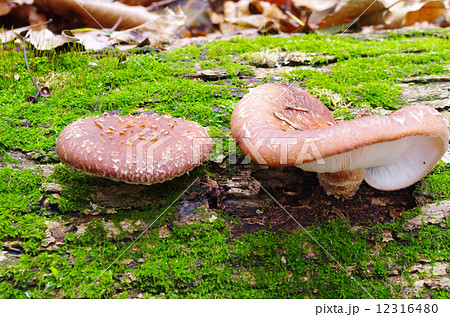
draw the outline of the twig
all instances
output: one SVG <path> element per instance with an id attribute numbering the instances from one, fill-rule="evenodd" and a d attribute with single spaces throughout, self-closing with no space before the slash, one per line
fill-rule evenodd
<path id="1" fill-rule="evenodd" d="M 50 18 L 49 20 L 35 24 L 27 26 L 14 29 L 14 34 L 19 35 L 19 33 L 21 33 L 30 29 L 34 29 L 32 28 L 48 24 L 52 22 L 53 20 Z"/>
<path id="2" fill-rule="evenodd" d="M 285 13 L 293 20 L 298 24 L 303 27 L 305 26 L 305 23 L 297 17 L 291 12 L 289 10 L 285 10 Z"/>
<path id="3" fill-rule="evenodd" d="M 124 17 L 124 15 L 122 14 L 114 25 L 110 30 L 111 31 L 115 31 L 118 27 L 122 21 Z"/>
<path id="4" fill-rule="evenodd" d="M 23 52 L 26 66 L 32 80 L 39 94 L 39 91 L 40 89 L 36 82 L 33 76 L 29 67 L 29 66 L 26 53 L 25 39 L 22 39 L 23 43 Z"/>
<path id="5" fill-rule="evenodd" d="M 292 127 L 293 129 L 298 130 L 303 130 L 302 127 L 288 119 L 281 114 L 277 112 L 275 112 L 273 113 L 276 118 L 282 121 L 283 121 Z"/>
<path id="6" fill-rule="evenodd" d="M 284 109 L 288 109 L 295 110 L 303 112 L 309 112 L 309 109 L 301 107 L 298 107 L 294 105 L 287 105 L 283 106 Z"/>
<path id="7" fill-rule="evenodd" d="M 15 34 L 22 40 L 23 46 L 23 51 L 26 67 L 29 73 L 33 83 L 35 86 L 37 90 L 37 94 L 28 96 L 27 99 L 28 102 L 36 103 L 37 102 L 40 95 L 44 97 L 48 97 L 50 95 L 50 91 L 48 87 L 39 88 L 39 87 L 34 78 L 29 67 L 28 61 L 26 53 L 26 47 L 25 42 L 26 44 L 25 38 L 24 38 L 19 34 Z"/>

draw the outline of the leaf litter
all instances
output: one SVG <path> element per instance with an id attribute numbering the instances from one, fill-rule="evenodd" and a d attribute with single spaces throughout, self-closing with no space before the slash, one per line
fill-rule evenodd
<path id="1" fill-rule="evenodd" d="M 375 27 L 379 29 L 390 29 L 416 25 L 448 26 L 450 22 L 450 0 L 433 1 L 425 0 L 398 1 L 394 0 L 330 0 L 322 1 L 300 0 L 252 0 L 228 1 L 218 0 L 206 3 L 200 0 L 192 0 L 185 2 L 178 0 L 149 1 L 145 0 L 127 1 L 49 0 L 45 1 L 37 0 L 1 0 L 0 5 L 0 21 L 4 28 L 0 34 L 0 42 L 5 43 L 16 40 L 15 32 L 23 32 L 23 27 L 29 28 L 26 39 L 38 50 L 49 50 L 68 43 L 80 43 L 88 50 L 101 50 L 120 43 L 134 45 L 149 45 L 162 49 L 164 44 L 187 37 L 204 37 L 219 32 L 215 37 L 225 37 L 230 34 L 238 34 L 245 30 L 271 34 L 304 32 L 336 33 L 351 27 L 347 32 L 358 31 L 365 27 Z M 49 19 L 53 20 L 49 23 L 44 23 Z"/>

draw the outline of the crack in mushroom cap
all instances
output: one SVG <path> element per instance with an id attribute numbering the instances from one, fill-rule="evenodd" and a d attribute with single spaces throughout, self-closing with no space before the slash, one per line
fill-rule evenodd
<path id="1" fill-rule="evenodd" d="M 191 121 L 166 115 L 151 114 L 153 115 L 136 117 L 130 116 L 105 115 L 101 117 L 91 117 L 78 120 L 68 125 L 61 133 L 56 141 L 56 151 L 61 160 L 67 164 L 85 172 L 117 181 L 138 184 L 151 184 L 163 182 L 184 174 L 202 163 L 212 151 L 212 140 L 205 128 Z"/>
<path id="2" fill-rule="evenodd" d="M 368 116 L 336 124 L 331 113 L 316 97 L 296 87 L 279 84 L 267 84 L 255 88 L 240 101 L 234 110 L 231 119 L 232 135 L 245 155 L 249 155 L 255 162 L 272 166 L 287 166 L 294 165 L 308 171 L 314 171 L 320 173 L 332 173 L 362 168 L 366 170 L 365 180 L 372 187 L 385 190 L 393 190 L 407 187 L 424 177 L 440 159 L 448 147 L 449 134 L 447 124 L 443 118 L 436 110 L 422 106 L 411 106 L 400 109 L 389 116 Z M 309 111 L 298 111 L 295 107 Z"/>

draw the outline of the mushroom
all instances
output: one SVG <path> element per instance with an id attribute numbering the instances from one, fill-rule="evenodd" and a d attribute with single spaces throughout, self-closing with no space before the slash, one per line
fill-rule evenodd
<path id="1" fill-rule="evenodd" d="M 153 114 L 149 116 L 112 116 L 106 114 L 100 117 L 91 117 L 77 120 L 66 127 L 56 140 L 56 151 L 61 160 L 67 164 L 85 172 L 118 181 L 137 184 L 151 184 L 163 182 L 188 172 L 205 160 L 212 151 L 212 140 L 205 129 L 196 123 L 188 120 L 164 115 Z"/>
<path id="2" fill-rule="evenodd" d="M 340 198 L 351 198 L 358 189 L 363 179 L 372 187 L 382 190 L 397 190 L 411 185 L 423 178 L 434 166 L 446 151 L 449 141 L 449 132 L 446 122 L 436 110 L 423 106 L 411 106 L 400 109 L 389 116 L 367 116 L 337 124 L 333 118 L 332 113 L 315 97 L 307 92 L 296 87 L 279 84 L 266 84 L 256 88 L 246 95 L 236 106 L 231 117 L 231 128 L 233 137 L 244 154 L 250 156 L 253 161 L 270 166 L 296 166 L 306 171 L 313 171 L 318 173 L 319 182 L 328 194 Z"/>

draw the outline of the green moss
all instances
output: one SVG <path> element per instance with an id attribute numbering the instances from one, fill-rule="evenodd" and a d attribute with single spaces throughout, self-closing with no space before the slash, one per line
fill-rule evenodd
<path id="1" fill-rule="evenodd" d="M 48 181 L 62 185 L 64 189 L 62 191 L 59 198 L 51 200 L 55 203 L 58 203 L 60 211 L 64 213 L 78 211 L 88 208 L 90 203 L 90 196 L 92 192 L 91 188 L 94 183 L 92 176 L 83 172 L 69 170 L 65 165 L 59 165 L 48 179 Z"/>
<path id="2" fill-rule="evenodd" d="M 34 170 L 26 169 L 22 171 L 17 171 L 10 167 L 0 168 L 0 242 L 12 238 L 19 240 L 22 248 L 30 252 L 37 252 L 36 247 L 40 242 L 44 236 L 44 220 L 41 216 L 39 210 L 39 200 L 41 196 L 40 187 L 42 180 L 42 175 Z"/>
<path id="3" fill-rule="evenodd" d="M 434 168 L 419 184 L 416 190 L 416 194 L 421 194 L 431 198 L 432 201 L 450 200 L 450 165 L 446 164 L 441 161 Z"/>
<path id="4" fill-rule="evenodd" d="M 289 80 L 297 80 L 309 90 L 316 91 L 325 88 L 341 95 L 355 106 L 366 104 L 388 108 L 396 108 L 402 101 L 398 99 L 400 91 L 397 80 L 403 77 L 427 74 L 442 74 L 447 72 L 443 63 L 449 60 L 450 53 L 443 44 L 446 39 L 441 36 L 416 38 L 407 36 L 365 41 L 353 38 L 310 34 L 295 36 L 286 39 L 274 37 L 262 37 L 255 39 L 238 38 L 228 41 L 217 41 L 198 46 L 177 49 L 172 52 L 139 54 L 133 51 L 123 62 L 118 62 L 117 53 L 113 52 L 98 56 L 90 54 L 77 54 L 75 45 L 68 51 L 53 51 L 49 53 L 34 51 L 28 53 L 31 69 L 40 84 L 49 86 L 52 95 L 48 98 L 41 98 L 37 104 L 26 104 L 26 97 L 35 92 L 24 64 L 22 53 L 13 49 L 2 50 L 0 62 L 1 89 L 0 100 L 0 148 L 30 151 L 40 149 L 47 151 L 51 149 L 59 132 L 69 123 L 80 117 L 99 114 L 105 111 L 118 110 L 128 113 L 144 108 L 186 117 L 206 126 L 220 127 L 228 125 L 230 112 L 237 99 L 231 98 L 226 85 L 241 87 L 243 83 L 239 76 L 251 76 L 252 72 L 245 59 L 248 54 L 270 50 L 297 51 L 308 53 L 325 52 L 338 58 L 338 62 L 332 65 L 329 71 L 306 70 L 300 69 L 285 75 Z M 225 81 L 210 83 L 191 80 L 184 75 L 192 75 L 196 70 L 195 63 L 202 69 L 226 69 L 229 78 Z M 25 119 L 33 125 L 23 125 Z"/>
<path id="5" fill-rule="evenodd" d="M 230 237 L 230 225 L 240 221 L 217 211 L 219 217 L 213 222 L 180 226 L 172 225 L 178 207 L 174 200 L 198 177 L 209 173 L 210 164 L 206 163 L 187 175 L 162 184 L 151 185 L 140 193 L 150 201 L 149 205 L 95 218 L 88 224 L 84 233 L 74 232 L 67 235 L 63 245 L 52 251 L 41 249 L 46 230 L 45 221 L 77 215 L 96 201 L 92 187 L 99 184 L 105 190 L 118 183 L 101 179 L 58 165 L 46 182 L 54 182 L 65 187 L 58 197 L 50 198 L 64 216 L 51 216 L 41 211 L 43 177 L 39 172 L 27 169 L 21 171 L 6 167 L 0 170 L 0 243 L 17 241 L 22 254 L 14 263 L 0 264 L 0 298 L 78 298 L 105 298 L 134 296 L 172 298 L 365 298 L 387 298 L 403 296 L 401 285 L 392 285 L 389 276 L 394 267 L 408 280 L 407 267 L 422 258 L 448 262 L 450 246 L 448 231 L 436 225 L 426 225 L 406 233 L 402 228 L 406 220 L 420 213 L 420 208 L 406 213 L 394 222 L 355 230 L 343 219 L 309 227 L 308 231 L 284 232 L 261 231 L 234 239 Z M 97 56 L 79 53 L 75 45 L 67 51 L 38 52 L 31 49 L 28 55 L 32 70 L 39 83 L 51 87 L 51 96 L 33 104 L 26 103 L 26 96 L 35 93 L 20 52 L 8 47 L 0 52 L 0 151 L 2 164 L 14 161 L 7 155 L 11 151 L 36 151 L 41 156 L 51 156 L 58 135 L 67 124 L 81 117 L 100 114 L 105 111 L 120 110 L 123 114 L 154 110 L 197 121 L 216 139 L 215 153 L 229 153 L 229 117 L 238 99 L 230 93 L 245 86 L 241 76 L 253 75 L 247 59 L 251 54 L 272 51 L 324 52 L 337 57 L 337 62 L 320 68 L 298 69 L 283 75 L 285 79 L 293 80 L 316 95 L 339 116 L 350 119 L 352 107 L 380 106 L 395 109 L 401 104 L 399 79 L 410 76 L 449 73 L 443 65 L 449 62 L 448 29 L 434 33 L 411 33 L 372 40 L 312 34 L 289 37 L 238 38 L 228 41 L 218 41 L 159 53 L 149 50 L 132 52 L 125 58 L 113 50 Z M 441 162 L 418 186 L 418 191 L 429 193 L 433 200 L 449 199 L 449 167 Z M 153 225 L 135 243 L 125 231 L 111 239 L 102 217 L 119 225 L 121 220 L 142 221 Z M 199 69 L 222 69 L 227 71 L 227 79 L 211 82 L 188 79 Z M 382 230 L 392 230 L 395 240 L 382 242 Z M 159 238 L 159 228 L 164 225 L 171 231 L 167 238 Z M 443 289 L 431 291 L 433 297 L 446 297 Z M 226 169 L 231 176 L 236 172 L 232 164 Z M 314 62 L 324 63 L 322 56 Z"/>
<path id="6" fill-rule="evenodd" d="M 388 273 L 395 261 L 406 267 L 422 255 L 434 260 L 448 258 L 448 236 L 441 237 L 441 248 L 432 236 L 438 234 L 438 227 L 428 226 L 414 234 L 407 241 L 391 242 L 379 253 L 375 252 L 366 239 L 366 231 L 357 232 L 350 229 L 346 221 L 335 221 L 309 229 L 309 234 L 300 231 L 291 233 L 283 232 L 276 233 L 261 231 L 230 242 L 228 228 L 220 218 L 209 224 L 195 224 L 187 226 L 174 226 L 168 238 L 160 239 L 154 234 L 147 235 L 138 240 L 134 246 L 123 240 L 119 243 L 111 242 L 107 237 L 102 222 L 94 221 L 89 224 L 84 235 L 69 235 L 65 245 L 55 253 L 42 252 L 35 257 L 22 256 L 18 265 L 0 269 L 2 297 L 24 297 L 25 291 L 38 298 L 55 296 L 55 292 L 61 292 L 67 297 L 78 297 L 99 298 L 110 297 L 120 289 L 133 293 L 143 293 L 145 297 L 184 298 L 365 298 L 372 296 L 376 298 L 392 298 L 401 291 L 401 287 L 389 284 Z M 365 272 L 370 261 L 375 264 L 368 269 L 374 274 L 371 278 L 362 278 L 359 272 Z M 427 251 L 412 256 L 425 242 Z M 311 236 L 322 244 L 324 249 L 317 245 Z M 353 279 L 348 276 L 346 270 L 352 270 Z M 68 251 L 69 257 L 60 257 Z"/>
<path id="7" fill-rule="evenodd" d="M 184 116 L 205 126 L 220 126 L 228 124 L 230 113 L 230 91 L 225 87 L 192 80 L 176 76 L 177 70 L 153 55 L 131 56 L 125 62 L 118 64 L 115 56 L 106 56 L 100 59 L 91 56 L 79 55 L 71 53 L 56 55 L 50 62 L 47 57 L 41 57 L 31 54 L 29 58 L 34 76 L 41 79 L 41 84 L 47 84 L 51 90 L 51 97 L 41 99 L 37 104 L 28 104 L 25 100 L 29 94 L 34 94 L 34 88 L 28 76 L 19 52 L 9 51 L 3 53 L 5 59 L 17 61 L 17 68 L 11 72 L 10 65 L 0 61 L 0 70 L 10 75 L 1 83 L 0 107 L 2 114 L 0 121 L 0 149 L 19 149 L 27 151 L 39 149 L 48 150 L 54 147 L 56 137 L 65 126 L 77 118 L 101 113 L 105 111 L 120 110 L 124 113 L 130 113 L 143 107 L 154 110 L 160 113 L 166 112 L 175 116 Z M 21 75 L 18 80 L 14 79 L 14 75 Z M 30 123 L 26 125 L 22 124 L 25 119 Z"/>

